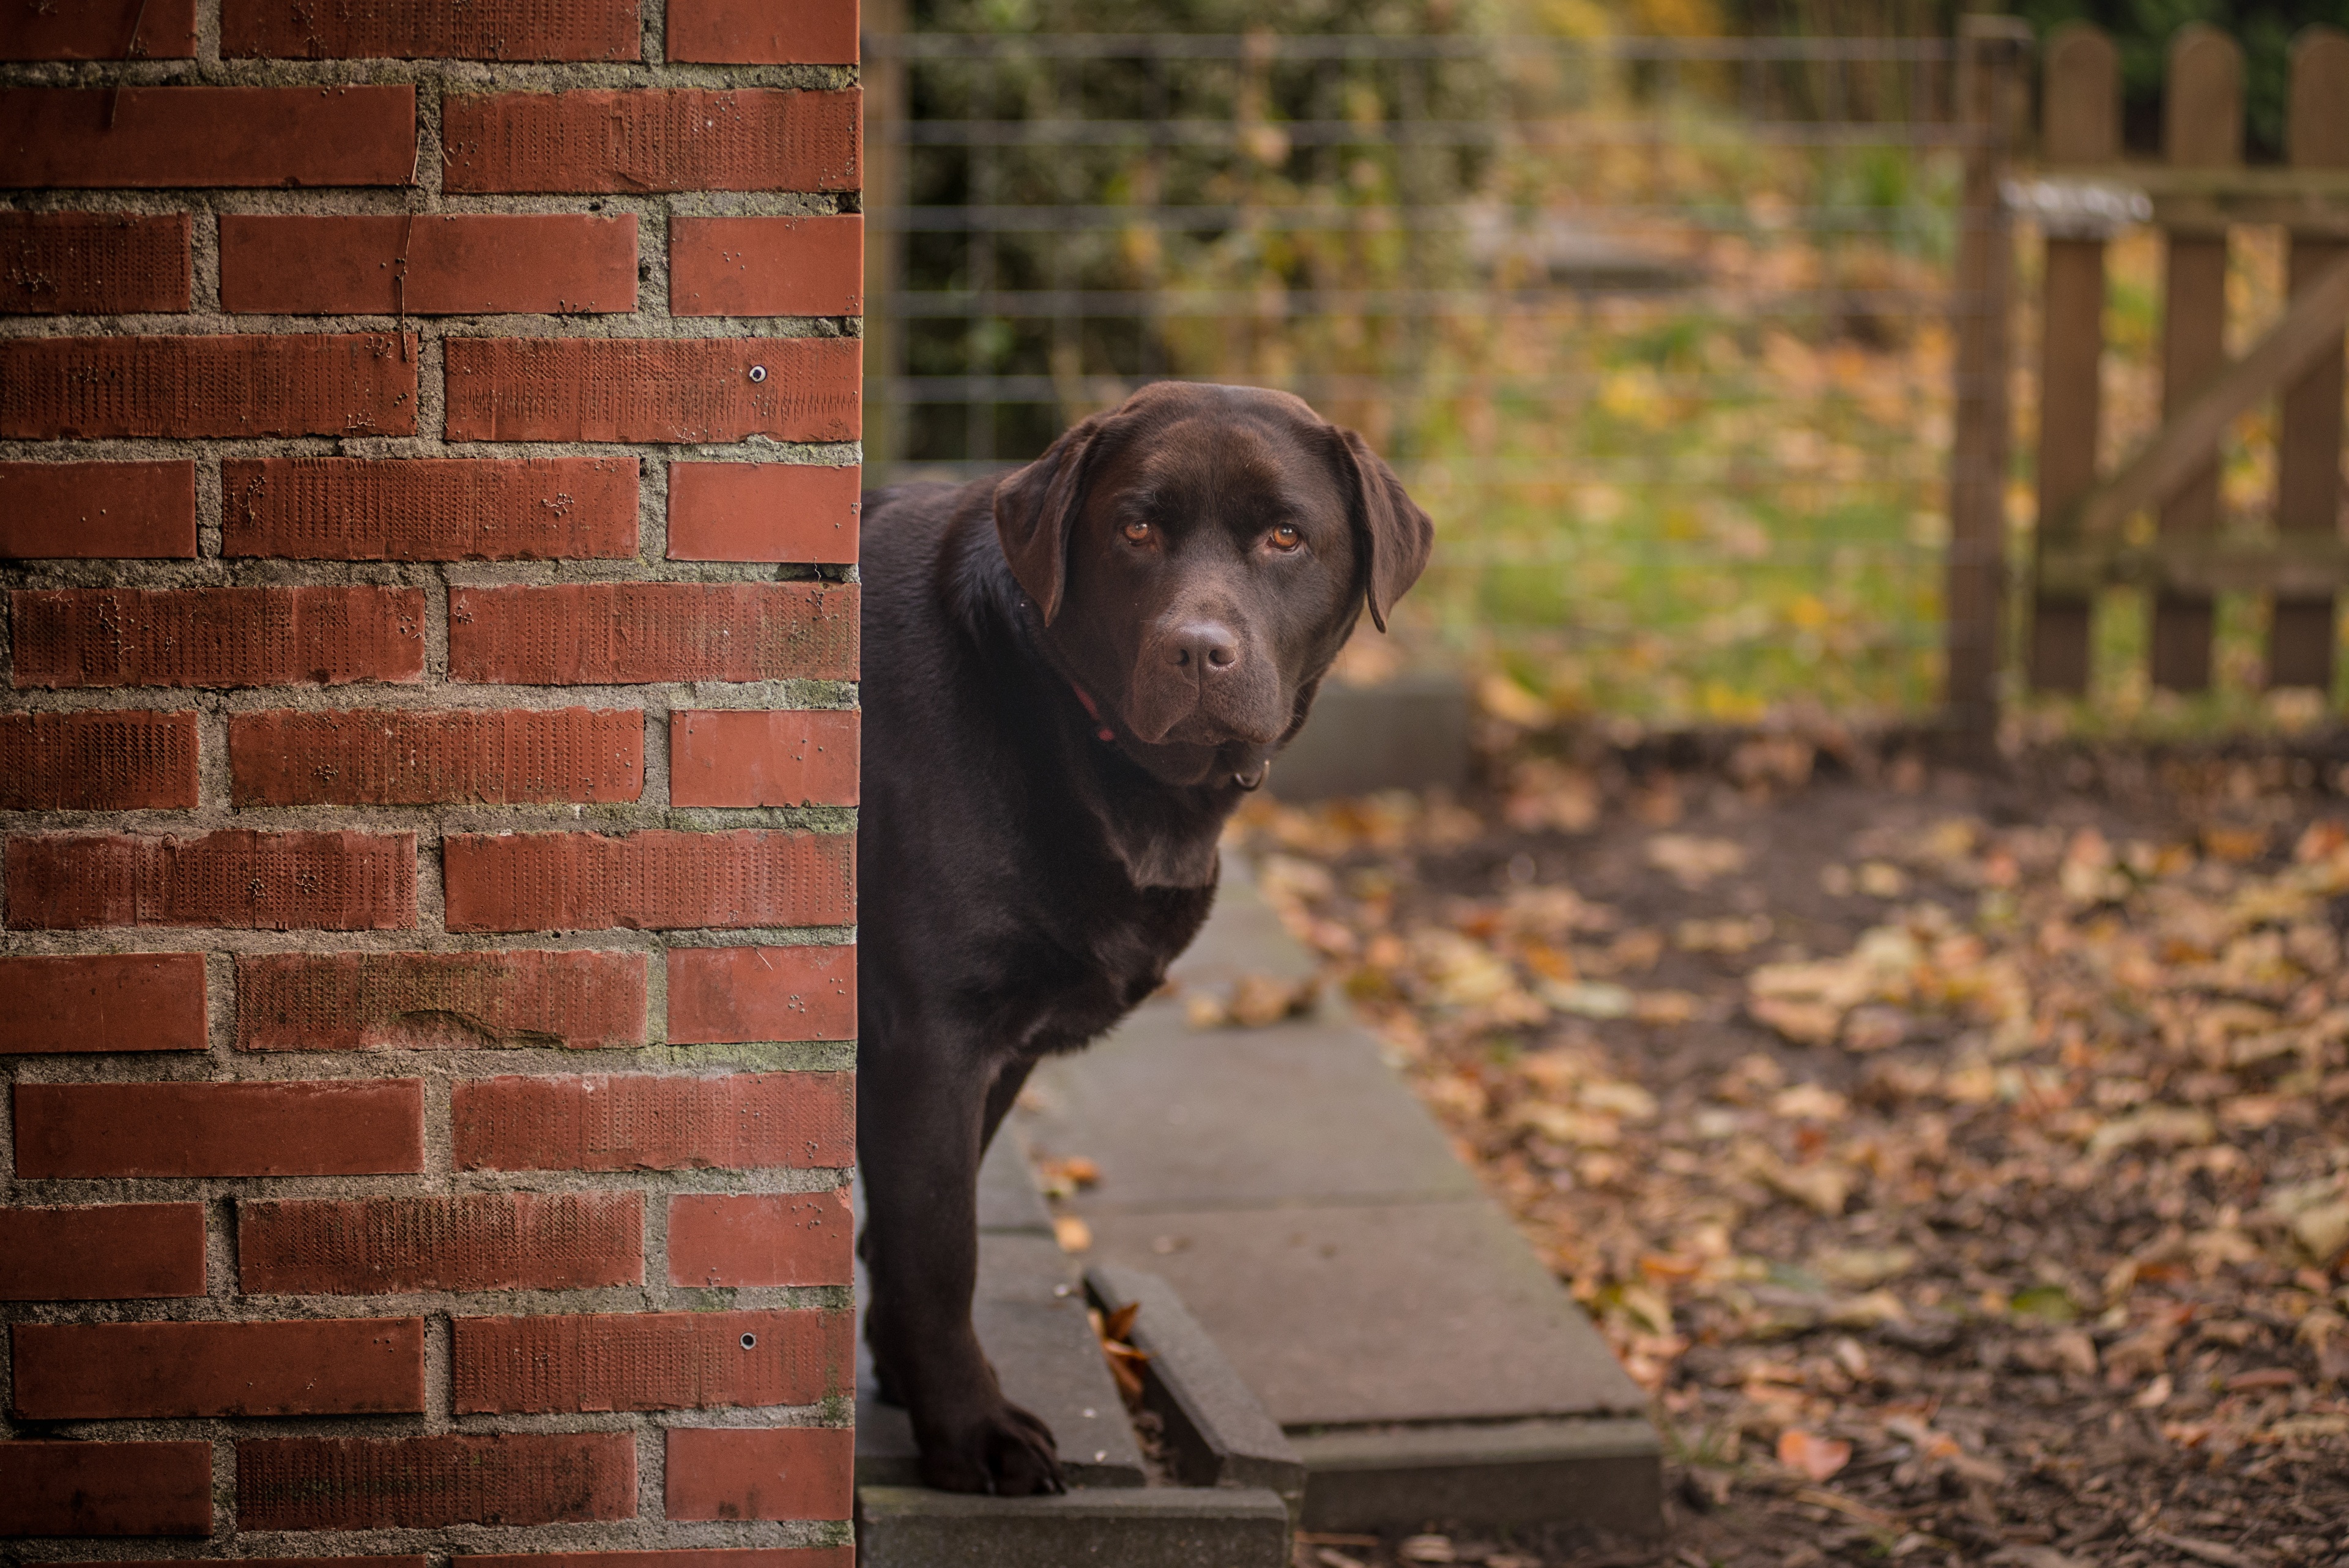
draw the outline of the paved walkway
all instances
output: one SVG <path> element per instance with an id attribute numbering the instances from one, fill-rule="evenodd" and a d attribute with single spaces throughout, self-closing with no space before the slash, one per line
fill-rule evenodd
<path id="1" fill-rule="evenodd" d="M 1572 1519 L 1637 1528 L 1654 1523 L 1659 1449 L 1641 1395 L 1574 1303 L 1452 1154 L 1444 1137 L 1359 1024 L 1330 1014 L 1253 1030 L 1191 1031 L 1177 999 L 1148 1003 L 1107 1042 L 1038 1070 L 1011 1128 L 1039 1150 L 1095 1158 L 1102 1180 L 1063 1205 L 1092 1226 L 1093 1260 L 1148 1270 L 1164 1278 L 1295 1443 L 1309 1469 L 1305 1522 L 1323 1527 L 1410 1526 L 1438 1518 L 1496 1524 Z M 1185 986 L 1227 984 L 1242 973 L 1303 975 L 1310 963 L 1236 865 L 1228 864 L 1216 914 L 1174 975 Z"/>

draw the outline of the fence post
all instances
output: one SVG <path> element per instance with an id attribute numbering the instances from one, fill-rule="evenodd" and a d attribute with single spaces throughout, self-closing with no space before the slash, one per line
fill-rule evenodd
<path id="1" fill-rule="evenodd" d="M 2242 53 L 2233 39 L 2206 24 L 2193 24 L 2178 30 L 2169 51 L 2164 103 L 2166 158 L 2174 167 L 2224 168 L 2240 163 L 2243 129 Z M 2163 418 L 2175 417 L 2225 366 L 2227 230 L 2176 227 L 2168 234 L 2163 350 Z M 2151 677 L 2156 685 L 2175 691 L 2200 691 L 2209 687 L 2214 604 L 2209 595 L 2164 587 L 2157 593 L 2152 623 Z M 2159 509 L 2159 532 L 2167 537 L 2215 533 L 2220 514 L 2220 472 L 2215 445 L 2207 462 Z"/>
<path id="2" fill-rule="evenodd" d="M 2106 241 L 2103 228 L 2092 217 L 2066 231 L 2052 215 L 2047 224 L 2043 308 L 2035 546 L 2043 561 L 2051 549 L 2075 542 L 2062 535 L 2066 509 L 2095 486 L 2101 427 L 2100 375 L 2106 296 Z M 2117 51 L 2108 36 L 2089 25 L 2072 22 L 2056 30 L 2046 44 L 2040 155 L 2050 165 L 2097 165 L 2119 160 L 2120 108 Z M 2084 692 L 2089 680 L 2092 601 L 2086 595 L 2052 594 L 2042 587 L 2035 592 L 2028 673 L 2036 690 Z"/>
<path id="3" fill-rule="evenodd" d="M 2344 394 L 2344 360 L 2337 348 L 2282 392 L 2279 423 L 2276 514 L 2281 533 L 2336 535 L 2342 496 L 2340 472 Z M 2331 27 L 2314 26 L 2302 31 L 2292 49 L 2286 138 L 2289 162 L 2301 169 L 2349 167 L 2349 36 Z M 2269 663 L 2270 685 L 2331 688 L 2336 635 L 2333 597 L 2287 597 L 2279 594 L 2272 606 Z M 2298 295 L 2349 248 L 2340 239 L 2295 234 L 2291 241 L 2289 288 Z"/>
<path id="4" fill-rule="evenodd" d="M 1997 683 L 2004 566 L 2003 483 L 2009 451 L 2009 309 L 2013 267 L 2012 225 L 2001 192 L 2013 120 L 2013 87 L 2031 39 L 2027 25 L 2016 18 L 1971 14 L 1961 20 L 1958 96 L 1959 119 L 1968 129 L 1955 295 L 1955 403 L 1950 483 L 1951 532 L 1946 578 L 1946 706 L 1961 748 L 1981 753 L 1995 743 L 1998 715 Z"/>

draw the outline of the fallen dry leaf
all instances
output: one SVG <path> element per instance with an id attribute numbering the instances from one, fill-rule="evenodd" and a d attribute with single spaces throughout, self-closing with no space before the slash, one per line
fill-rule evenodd
<path id="1" fill-rule="evenodd" d="M 1776 1447 L 1777 1462 L 1816 1482 L 1823 1482 L 1841 1471 L 1851 1460 L 1853 1449 L 1848 1442 L 1819 1437 L 1799 1428 L 1789 1428 L 1781 1433 Z"/>

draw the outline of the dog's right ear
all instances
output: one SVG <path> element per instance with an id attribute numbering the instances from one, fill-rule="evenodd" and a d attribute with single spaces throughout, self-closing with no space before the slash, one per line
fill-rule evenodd
<path id="1" fill-rule="evenodd" d="M 1095 440 L 1108 416 L 1095 413 L 1072 427 L 1057 439 L 1041 457 L 1001 479 L 993 493 L 993 514 L 1000 544 L 1016 580 L 1037 607 L 1047 627 L 1053 621 L 1062 600 L 1068 547 Z"/>

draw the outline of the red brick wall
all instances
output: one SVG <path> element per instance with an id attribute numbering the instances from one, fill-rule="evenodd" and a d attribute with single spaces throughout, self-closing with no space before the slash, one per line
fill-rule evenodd
<path id="1" fill-rule="evenodd" d="M 0 1552 L 31 1561 L 334 1558 L 349 1568 L 509 1568 L 550 1553 L 570 1568 L 847 1568 L 852 1360 L 846 1173 L 852 1159 L 861 158 L 854 0 L 485 0 L 299 5 L 266 0 L 0 0 Z"/>

